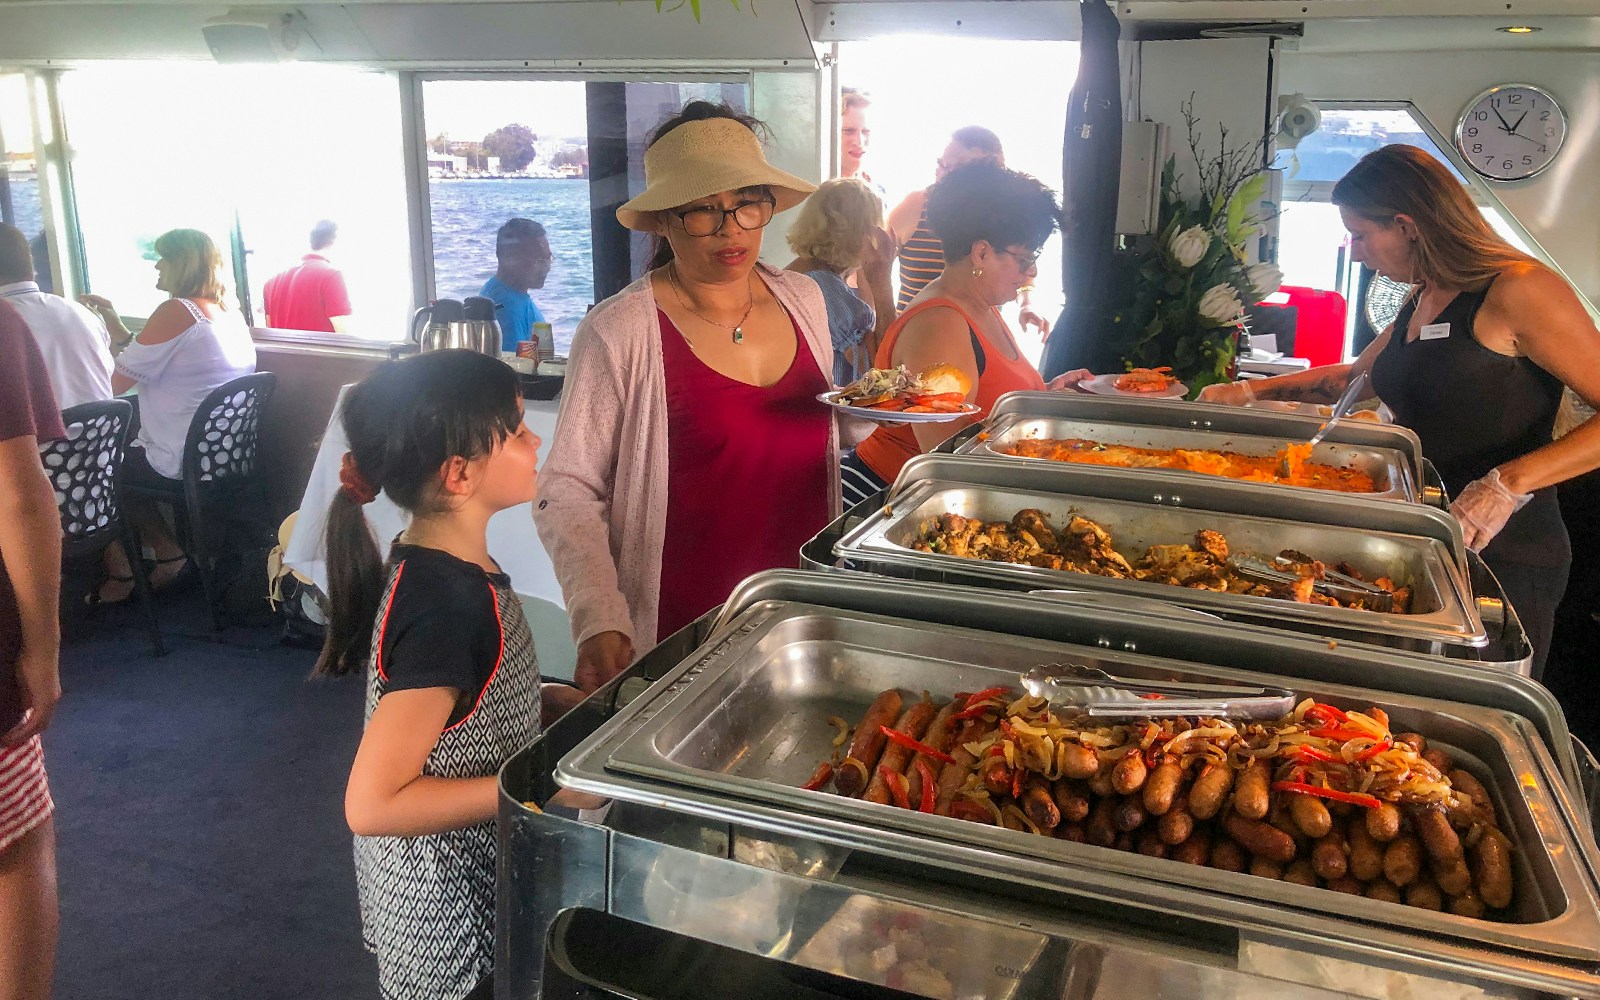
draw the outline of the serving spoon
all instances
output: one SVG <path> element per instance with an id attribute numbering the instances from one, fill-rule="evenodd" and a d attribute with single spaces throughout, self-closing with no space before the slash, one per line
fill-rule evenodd
<path id="1" fill-rule="evenodd" d="M 1346 388 L 1335 404 L 1329 416 L 1306 444 L 1312 449 L 1324 439 L 1338 421 L 1347 416 L 1358 399 L 1367 379 L 1367 371 L 1360 371 L 1350 378 Z M 1279 462 L 1279 475 L 1286 478 L 1292 474 L 1286 452 Z"/>

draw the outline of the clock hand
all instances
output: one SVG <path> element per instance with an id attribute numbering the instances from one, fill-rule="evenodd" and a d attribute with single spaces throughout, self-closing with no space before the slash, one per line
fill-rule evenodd
<path id="1" fill-rule="evenodd" d="M 1514 125 L 1510 126 L 1509 131 L 1513 134 L 1517 134 L 1516 131 L 1520 126 L 1520 125 L 1526 118 L 1529 112 L 1525 110 L 1523 114 Z"/>
<path id="2" fill-rule="evenodd" d="M 1509 133 L 1513 132 L 1512 128 L 1497 108 L 1491 107 L 1491 110 L 1499 121 L 1503 130 Z"/>

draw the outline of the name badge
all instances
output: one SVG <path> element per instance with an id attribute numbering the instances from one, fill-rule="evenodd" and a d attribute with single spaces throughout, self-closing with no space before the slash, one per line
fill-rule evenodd
<path id="1" fill-rule="evenodd" d="M 1448 338 L 1451 332 L 1450 323 L 1442 323 L 1428 324 L 1421 327 L 1418 340 L 1435 340 Z"/>

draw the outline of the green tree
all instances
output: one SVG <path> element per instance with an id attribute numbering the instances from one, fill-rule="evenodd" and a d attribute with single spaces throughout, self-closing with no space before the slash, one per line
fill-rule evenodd
<path id="1" fill-rule="evenodd" d="M 519 172 L 533 162 L 537 155 L 535 144 L 538 137 L 526 125 L 511 124 L 491 132 L 483 139 L 482 148 L 485 154 L 499 158 L 502 172 Z"/>
<path id="2" fill-rule="evenodd" d="M 553 167 L 560 167 L 570 165 L 588 167 L 588 158 L 586 148 L 573 145 L 564 147 L 552 156 L 549 164 Z"/>

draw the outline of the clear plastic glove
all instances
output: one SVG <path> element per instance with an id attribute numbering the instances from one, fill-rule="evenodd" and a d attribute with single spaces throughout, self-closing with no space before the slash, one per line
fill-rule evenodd
<path id="1" fill-rule="evenodd" d="M 1201 402 L 1227 405 L 1244 406 L 1256 399 L 1250 380 L 1241 380 L 1236 382 L 1215 384 L 1204 387 L 1197 396 L 1197 401 Z"/>
<path id="2" fill-rule="evenodd" d="M 1516 494 L 1504 485 L 1497 467 L 1483 477 L 1467 485 L 1451 505 L 1450 510 L 1460 523 L 1467 548 L 1474 552 L 1481 552 L 1502 529 L 1511 516 L 1532 500 L 1532 494 Z"/>
<path id="3" fill-rule="evenodd" d="M 1063 391 L 1076 389 L 1080 383 L 1094 377 L 1093 373 L 1087 369 L 1077 369 L 1059 375 L 1048 382 L 1046 388 L 1052 391 Z"/>

